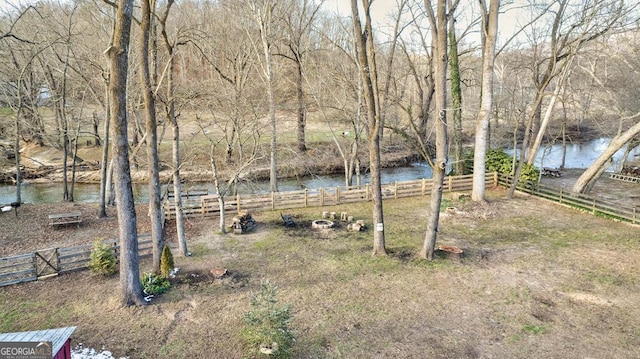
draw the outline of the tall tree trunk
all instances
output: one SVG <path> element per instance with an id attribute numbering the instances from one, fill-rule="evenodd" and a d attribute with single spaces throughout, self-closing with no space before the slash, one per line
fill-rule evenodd
<path id="1" fill-rule="evenodd" d="M 360 74 L 362 78 L 365 102 L 367 109 L 370 163 L 373 210 L 372 216 L 374 224 L 373 255 L 386 255 L 382 194 L 380 172 L 380 134 L 382 130 L 377 90 L 377 79 L 373 33 L 371 24 L 370 7 L 370 0 L 362 0 L 365 16 L 365 28 L 363 32 L 360 20 L 357 0 L 351 0 L 351 5 L 354 34 L 356 39 L 357 59 Z"/>
<path id="2" fill-rule="evenodd" d="M 484 33 L 483 54 L 482 86 L 481 95 L 481 104 L 476 121 L 476 132 L 474 156 L 474 170 L 473 174 L 472 201 L 485 201 L 485 176 L 486 172 L 485 167 L 485 160 L 488 147 L 488 141 L 490 117 L 492 108 L 493 96 L 495 53 L 498 26 L 499 0 L 491 0 L 490 7 L 487 14 L 487 9 L 485 1 L 481 0 L 481 5 L 483 9 L 483 29 Z"/>
<path id="3" fill-rule="evenodd" d="M 451 80 L 452 115 L 451 119 L 453 127 L 453 141 L 454 163 L 454 173 L 457 175 L 464 175 L 465 169 L 463 158 L 463 147 L 462 138 L 463 134 L 462 127 L 462 94 L 459 62 L 458 55 L 458 43 L 455 31 L 455 17 L 450 15 L 449 22 L 449 63 L 450 67 L 449 71 Z"/>
<path id="4" fill-rule="evenodd" d="M 107 177 L 106 186 L 107 194 L 106 196 L 107 200 L 107 204 L 111 206 L 116 206 L 116 198 L 114 182 L 114 159 L 112 158 L 109 162 L 107 173 Z"/>
<path id="5" fill-rule="evenodd" d="M 22 203 L 21 196 L 21 173 L 20 150 L 20 136 L 21 126 L 20 117 L 22 113 L 22 102 L 21 97 L 18 91 L 18 99 L 19 103 L 15 118 L 15 141 L 14 146 L 16 171 L 15 175 L 16 185 L 16 203 Z"/>
<path id="6" fill-rule="evenodd" d="M 219 215 L 219 230 L 222 234 L 226 233 L 225 216 L 226 216 L 225 201 L 225 196 L 226 194 L 221 188 L 217 168 L 215 161 L 215 147 L 212 143 L 210 151 L 210 161 L 215 190 L 218 195 Z"/>
<path id="7" fill-rule="evenodd" d="M 302 153 L 307 150 L 306 143 L 306 137 L 305 133 L 306 127 L 306 109 L 304 96 L 303 81 L 303 71 L 301 54 L 296 53 L 296 62 L 297 76 L 296 80 L 297 96 L 297 134 L 298 152 Z"/>
<path id="8" fill-rule="evenodd" d="M 180 252 L 184 256 L 190 256 L 188 250 L 184 228 L 185 216 L 182 208 L 181 183 L 180 169 L 181 165 L 180 152 L 180 134 L 178 121 L 175 108 L 176 101 L 175 96 L 174 74 L 175 70 L 175 45 L 169 40 L 167 32 L 166 23 L 171 7 L 175 1 L 169 0 L 159 21 L 161 25 L 161 33 L 168 55 L 166 92 L 167 90 L 167 103 L 166 114 L 173 130 L 173 146 L 172 151 L 174 196 L 176 212 L 176 228 Z"/>
<path id="9" fill-rule="evenodd" d="M 69 196 L 67 175 L 68 169 L 67 171 L 68 164 L 69 144 L 68 124 L 65 117 L 60 121 L 63 121 L 63 150 L 62 173 L 63 198 L 63 201 L 69 201 Z"/>
<path id="10" fill-rule="evenodd" d="M 110 103 L 108 90 L 110 81 L 108 76 L 106 80 L 105 95 L 106 101 L 105 112 L 104 135 L 104 140 L 102 144 L 102 150 L 100 176 L 100 193 L 98 217 L 103 218 L 107 217 L 106 207 L 107 205 L 107 195 L 108 189 L 107 185 L 112 182 L 109 180 L 111 172 L 107 170 L 110 168 L 109 158 L 110 132 Z"/>
<path id="11" fill-rule="evenodd" d="M 163 219 L 161 209 L 161 196 L 159 172 L 158 140 L 157 131 L 157 124 L 155 100 L 152 90 L 149 60 L 149 46 L 151 26 L 151 15 L 155 12 L 151 0 L 141 0 L 141 5 L 140 59 L 140 79 L 143 86 L 143 94 L 145 116 L 148 171 L 149 183 L 148 182 L 149 194 L 149 213 L 151 224 L 151 234 L 153 246 L 152 253 L 153 260 L 152 262 L 153 272 L 160 273 L 160 260 L 164 244 L 163 235 Z"/>
<path id="12" fill-rule="evenodd" d="M 102 145 L 102 140 L 99 134 L 99 120 L 98 116 L 96 112 L 93 112 L 92 117 L 92 126 L 93 134 L 95 141 L 94 146 L 98 147 Z M 108 122 L 108 121 L 109 120 L 105 121 Z"/>
<path id="13" fill-rule="evenodd" d="M 127 108 L 126 95 L 128 64 L 128 52 L 130 37 L 133 8 L 133 0 L 120 0 L 118 4 L 113 44 L 108 51 L 111 62 L 111 70 L 112 80 L 109 85 L 109 92 L 111 99 L 111 112 L 113 124 L 113 143 L 115 182 L 120 245 L 119 257 L 120 263 L 120 303 L 124 306 L 147 304 L 143 299 L 140 278 L 137 227 L 137 223 L 129 162 L 129 148 L 127 132 Z"/>
<path id="14" fill-rule="evenodd" d="M 80 128 L 81 124 L 78 120 L 74 141 L 74 148 L 72 156 L 72 165 L 71 172 L 72 170 L 69 197 L 69 201 L 72 202 L 74 201 L 74 194 L 76 179 L 76 169 L 77 161 L 78 155 L 77 157 L 79 142 Z"/>
<path id="15" fill-rule="evenodd" d="M 106 207 L 109 203 L 109 194 L 112 193 L 110 186 L 111 182 L 111 163 L 109 162 L 109 158 L 111 110 L 111 101 L 109 92 L 111 79 L 111 72 L 110 68 L 111 62 L 108 54 L 106 54 L 107 72 L 103 77 L 105 86 L 104 91 L 104 98 L 105 96 L 104 107 L 105 118 L 104 125 L 104 141 L 102 144 L 102 150 L 100 176 L 100 196 L 99 203 L 98 218 L 103 218 L 107 217 Z M 115 32 L 115 9 L 113 9 L 113 13 L 112 32 Z M 113 38 L 110 40 L 109 47 L 111 47 L 113 43 Z"/>
<path id="16" fill-rule="evenodd" d="M 446 71 L 447 67 L 446 0 L 438 0 L 436 13 L 434 18 L 431 0 L 424 0 L 426 10 L 431 14 L 430 18 L 432 23 L 432 36 L 434 40 L 434 51 L 435 109 L 437 116 L 435 125 L 436 129 L 436 159 L 433 167 L 432 186 L 430 205 L 430 210 L 423 247 L 420 253 L 421 257 L 429 260 L 433 259 L 438 230 L 440 205 L 442 200 L 442 189 L 447 163 L 447 130 L 446 107 Z"/>
<path id="17" fill-rule="evenodd" d="M 180 134 L 178 121 L 175 112 L 175 105 L 173 97 L 173 82 L 174 60 L 171 56 L 169 67 L 167 85 L 169 88 L 168 92 L 170 97 L 169 104 L 169 115 L 173 131 L 172 151 L 173 165 L 173 177 L 174 197 L 176 212 L 176 228 L 180 253 L 185 257 L 189 255 L 184 228 L 185 222 L 181 192 L 182 185 L 180 171 L 181 162 L 180 155 Z"/>

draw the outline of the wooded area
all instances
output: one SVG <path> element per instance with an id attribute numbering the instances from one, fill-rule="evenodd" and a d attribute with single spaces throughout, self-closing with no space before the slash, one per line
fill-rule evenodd
<path id="1" fill-rule="evenodd" d="M 158 173 L 163 166 L 172 172 L 174 192 L 181 193 L 181 169 L 188 163 L 211 168 L 211 179 L 219 190 L 220 209 L 231 187 L 251 166 L 269 168 L 270 189 L 275 193 L 282 160 L 314 150 L 314 143 L 333 143 L 344 164 L 345 185 L 360 184 L 360 172 L 370 171 L 372 181 L 374 230 L 373 254 L 385 255 L 380 157 L 386 147 L 402 142 L 433 167 L 431 214 L 421 256 L 432 259 L 444 177 L 451 167 L 458 176 L 466 173 L 465 159 L 475 155 L 474 200 L 484 202 L 484 155 L 489 148 L 519 148 L 519 161 L 514 161 L 511 197 L 516 189 L 524 163 L 533 164 L 539 148 L 555 143 L 568 143 L 586 137 L 614 137 L 601 159 L 578 180 L 572 191 L 585 193 L 609 164 L 613 153 L 627 144 L 628 151 L 638 145 L 640 102 L 640 46 L 638 26 L 640 4 L 618 0 L 549 0 L 538 2 L 481 1 L 477 4 L 440 0 L 400 0 L 382 22 L 373 20 L 374 2 L 351 0 L 350 13 L 336 11 L 329 2 L 310 0 L 270 0 L 212 1 L 98 0 L 22 2 L 9 0 L 0 9 L 0 138 L 5 154 L 2 167 L 13 166 L 15 183 L 20 183 L 25 160 L 20 154 L 26 148 L 53 147 L 62 153 L 62 200 L 72 201 L 81 142 L 101 147 L 99 161 L 102 186 L 99 215 L 105 214 L 104 206 L 117 202 L 123 248 L 130 246 L 132 268 L 136 267 L 135 214 L 131 190 L 131 168 L 147 168 L 153 218 L 154 263 L 158 263 L 161 245 Z M 183 212 L 178 209 L 176 222 L 181 254 L 187 256 Z M 295 119 L 295 128 L 280 127 L 289 118 Z M 125 303 L 140 301 L 140 297 L 122 296 Z M 185 127 L 193 141 L 185 146 Z M 16 202 L 20 202 L 20 186 L 16 186 Z M 133 278 L 126 284 L 137 291 Z"/>

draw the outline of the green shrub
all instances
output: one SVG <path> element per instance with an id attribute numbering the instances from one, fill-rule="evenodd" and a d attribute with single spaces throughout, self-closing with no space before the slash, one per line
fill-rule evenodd
<path id="1" fill-rule="evenodd" d="M 164 278 L 168 278 L 170 273 L 174 269 L 174 265 L 175 267 L 173 256 L 170 249 L 168 245 L 164 244 L 160 260 L 160 273 Z"/>
<path id="2" fill-rule="evenodd" d="M 290 358 L 292 355 L 292 349 L 295 338 L 289 327 L 291 319 L 291 305 L 278 306 L 276 297 L 277 289 L 274 285 L 267 281 L 263 281 L 260 286 L 260 291 L 252 296 L 251 302 L 252 310 L 245 314 L 244 320 L 247 326 L 242 332 L 243 337 L 248 345 L 247 350 L 249 357 L 258 357 Z"/>
<path id="3" fill-rule="evenodd" d="M 117 270 L 117 262 L 114 250 L 112 246 L 105 244 L 100 239 L 94 240 L 94 245 L 90 255 L 89 267 L 91 271 L 97 274 L 108 276 L 114 274 Z"/>
<path id="4" fill-rule="evenodd" d="M 486 170 L 491 172 L 496 171 L 502 174 L 513 175 L 515 172 L 514 163 L 516 167 L 518 163 L 513 161 L 513 157 L 504 152 L 502 149 L 492 149 L 488 151 L 487 150 L 485 164 Z M 537 182 L 539 177 L 539 171 L 535 166 L 525 163 L 523 167 L 520 179 L 522 181 L 526 181 Z"/>
<path id="5" fill-rule="evenodd" d="M 156 295 L 161 294 L 165 292 L 170 289 L 171 285 L 168 279 L 160 275 L 148 272 L 144 272 L 141 280 L 143 288 L 143 292 L 147 295 Z"/>

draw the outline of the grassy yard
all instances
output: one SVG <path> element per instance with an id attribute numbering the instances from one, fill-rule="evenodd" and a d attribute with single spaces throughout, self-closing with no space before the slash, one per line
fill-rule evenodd
<path id="1" fill-rule="evenodd" d="M 243 315 L 250 310 L 250 298 L 264 279 L 277 285 L 280 304 L 292 304 L 292 326 L 297 338 L 294 357 L 298 358 L 640 358 L 640 278 L 640 228 L 611 221 L 525 196 L 507 202 L 502 192 L 490 192 L 491 201 L 484 205 L 463 201 L 447 201 L 439 230 L 438 245 L 455 245 L 465 249 L 465 257 L 459 261 L 441 258 L 429 263 L 415 256 L 422 244 L 427 219 L 428 197 L 385 201 L 385 231 L 389 257 L 371 257 L 371 204 L 291 210 L 298 227 L 284 228 L 279 212 L 254 213 L 259 225 L 255 232 L 243 235 L 216 233 L 217 218 L 193 219 L 187 224 L 191 258 L 175 257 L 180 271 L 172 289 L 144 308 L 121 308 L 117 304 L 118 277 L 101 278 L 84 271 L 42 281 L 0 288 L 0 332 L 44 329 L 59 326 L 78 326 L 72 340 L 97 349 L 106 348 L 118 356 L 134 358 L 243 358 Z M 316 231 L 309 224 L 325 210 L 343 212 L 365 221 L 369 227 L 366 232 L 347 232 L 343 222 L 334 229 Z M 221 266 L 229 270 L 223 279 L 214 279 L 208 271 Z"/>

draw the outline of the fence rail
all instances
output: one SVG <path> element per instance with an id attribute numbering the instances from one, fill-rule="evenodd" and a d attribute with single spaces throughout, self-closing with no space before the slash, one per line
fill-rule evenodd
<path id="1" fill-rule="evenodd" d="M 330 188 L 308 189 L 298 191 L 278 192 L 259 194 L 228 196 L 224 198 L 224 205 L 225 211 L 237 212 L 244 211 L 256 211 L 299 208 L 320 206 L 335 205 L 343 203 L 359 202 L 372 200 L 372 191 L 369 185 L 362 186 L 341 186 Z M 382 185 L 382 191 L 383 199 L 422 196 L 431 195 L 432 179 L 421 179 L 417 180 L 398 182 Z M 205 195 L 200 197 L 183 198 L 182 211 L 187 217 L 219 215 L 221 204 L 217 195 Z M 467 191 L 472 189 L 473 175 L 445 177 L 443 192 Z M 164 201 L 163 210 L 164 208 L 165 220 L 175 218 L 176 212 L 175 201 L 169 198 Z M 498 185 L 497 173 L 488 173 L 486 177 L 486 184 Z"/>
<path id="2" fill-rule="evenodd" d="M 74 271 L 88 268 L 93 243 L 76 246 L 63 248 L 53 248 L 41 250 L 30 253 L 0 258 L 0 287 L 25 282 L 32 281 Z M 149 234 L 141 234 L 138 243 L 139 254 L 141 258 L 147 257 L 152 254 L 152 243 Z M 102 242 L 113 247 L 117 259 L 119 255 L 119 243 L 117 239 L 113 239 Z"/>
<path id="3" fill-rule="evenodd" d="M 640 212 L 638 206 L 628 206 L 618 203 L 614 203 L 600 199 L 594 196 L 579 194 L 575 194 L 558 189 L 531 182 L 520 182 L 517 187 L 517 190 L 564 205 L 598 215 L 606 216 L 615 219 L 633 224 L 640 224 Z M 507 187 L 511 185 L 513 177 L 500 174 L 498 177 L 498 184 Z"/>

